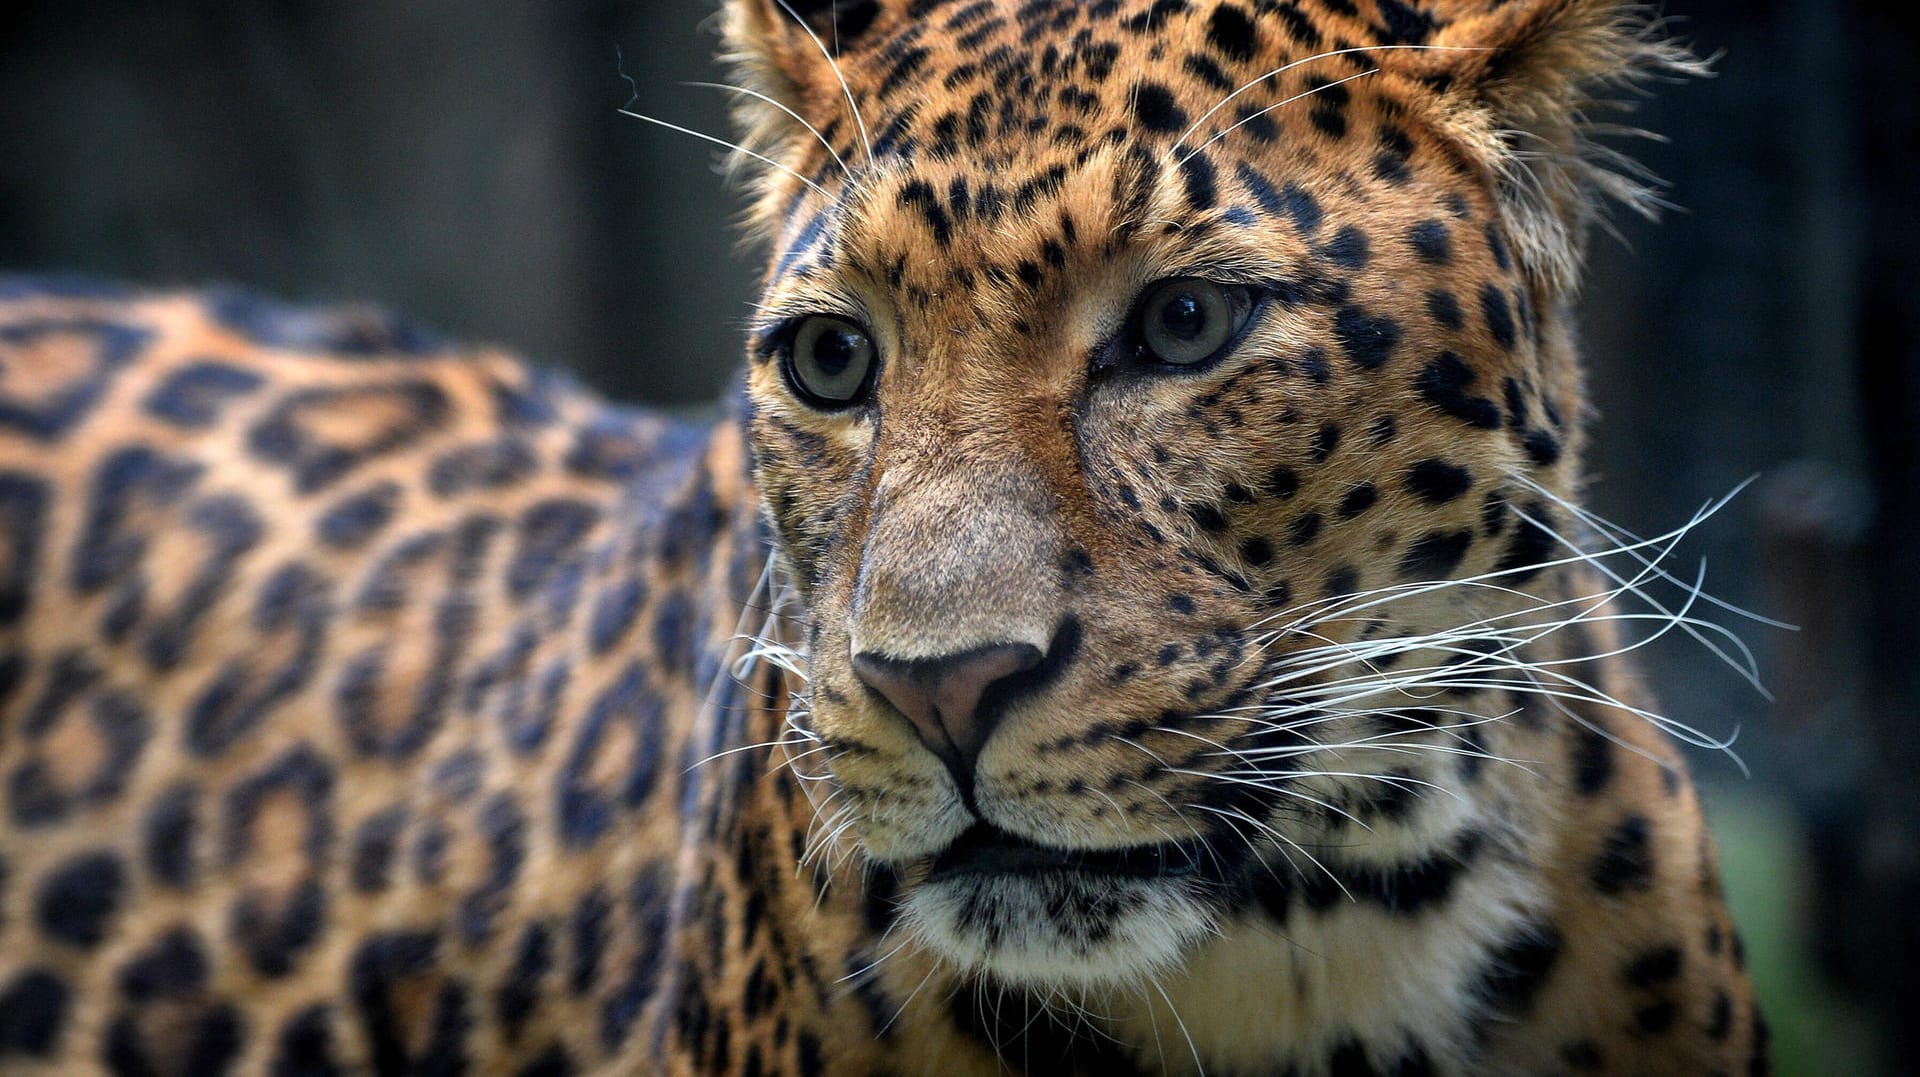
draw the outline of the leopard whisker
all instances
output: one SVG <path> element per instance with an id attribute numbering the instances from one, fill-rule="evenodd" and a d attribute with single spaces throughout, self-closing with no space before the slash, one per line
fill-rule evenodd
<path id="1" fill-rule="evenodd" d="M 1352 720 L 1391 715 L 1399 727 L 1371 736 L 1368 741 L 1389 741 L 1436 732 L 1459 742 L 1466 747 L 1460 749 L 1418 742 L 1402 746 L 1412 750 L 1459 751 L 1487 758 L 1484 749 L 1458 732 L 1484 725 L 1495 725 L 1506 721 L 1518 711 L 1510 711 L 1496 716 L 1450 708 L 1423 707 L 1418 710 L 1452 715 L 1470 720 L 1444 724 L 1426 721 L 1402 712 L 1377 709 L 1342 710 L 1311 719 L 1277 723 L 1264 718 L 1241 715 L 1222 715 L 1227 720 L 1240 721 L 1259 728 L 1237 733 L 1233 736 L 1251 736 L 1275 732 L 1296 732 L 1306 726 L 1327 722 Z M 1234 749 L 1236 756 L 1267 758 L 1310 754 L 1321 749 L 1321 743 L 1302 745 Z"/>
<path id="2" fill-rule="evenodd" d="M 1550 500 L 1575 519 L 1589 527 L 1616 545 L 1617 551 L 1630 553 L 1649 545 L 1631 531 L 1571 502 L 1524 475 L 1514 475 L 1515 480 L 1535 493 Z M 1798 626 L 1751 611 L 1704 592 L 1700 597 L 1709 604 L 1743 619 L 1776 629 L 1798 631 Z M 1717 512 L 1758 479 L 1756 475 L 1742 481 L 1731 491 L 1695 514 L 1702 521 Z M 1669 573 L 1653 564 L 1645 565 L 1666 582 L 1679 586 L 1685 585 Z M 1569 541 L 1556 534 L 1564 542 Z"/>
<path id="3" fill-rule="evenodd" d="M 1393 734 L 1339 741 L 1326 741 L 1307 747 L 1257 748 L 1247 749 L 1239 761 L 1265 773 L 1280 773 L 1270 770 L 1268 764 L 1289 760 L 1307 759 L 1317 755 L 1350 751 L 1368 751 L 1407 756 L 1426 755 L 1463 756 L 1522 765 L 1519 761 L 1493 755 L 1483 750 L 1450 745 L 1419 742 L 1395 742 L 1389 738 L 1408 735 L 1403 732 Z M 1237 773 L 1232 770 L 1216 773 Z"/>
<path id="4" fill-rule="evenodd" d="M 1411 735 L 1422 730 L 1397 730 L 1350 742 L 1325 742 L 1306 747 L 1293 747 L 1274 749 L 1237 749 L 1187 731 L 1156 726 L 1159 731 L 1187 736 L 1201 741 L 1217 750 L 1194 757 L 1221 756 L 1233 758 L 1254 769 L 1247 771 L 1196 771 L 1180 768 L 1168 768 L 1171 773 L 1201 778 L 1264 775 L 1269 777 L 1302 776 L 1310 772 L 1273 772 L 1260 765 L 1259 758 L 1294 757 L 1346 749 L 1374 749 L 1410 755 L 1419 753 L 1465 755 L 1490 758 L 1483 750 L 1421 744 L 1382 744 L 1377 742 Z M 1344 815 L 1364 828 L 1365 824 L 1333 805 L 1294 790 L 1276 788 L 1272 791 L 1307 800 L 1325 809 Z M 1354 712 L 1341 717 L 1356 717 L 1364 712 Z M 1428 731 L 1442 728 L 1427 724 Z"/>
<path id="5" fill-rule="evenodd" d="M 1104 799 L 1114 810 L 1118 819 L 1125 820 L 1129 817 L 1126 809 L 1105 790 L 1090 787 L 1090 791 Z M 1176 843 L 1179 839 L 1164 827 L 1156 823 L 1149 823 L 1151 827 L 1164 843 L 1171 844 Z"/>
<path id="6" fill-rule="evenodd" d="M 1233 753 L 1233 750 L 1220 742 L 1194 732 L 1161 725 L 1152 726 L 1152 731 L 1185 737 L 1198 741 L 1223 753 Z"/>
<path id="7" fill-rule="evenodd" d="M 936 956 L 926 973 L 915 987 L 898 1006 L 892 1016 L 876 1030 L 876 1038 L 884 1037 L 889 1029 L 900 1019 L 916 997 L 935 976 L 945 968 L 945 961 Z"/>
<path id="8" fill-rule="evenodd" d="M 1191 159 L 1234 131 L 1248 123 L 1277 109 L 1332 88 L 1379 72 L 1379 68 L 1370 68 L 1365 71 L 1336 80 L 1292 96 L 1249 115 L 1210 137 L 1206 142 L 1182 155 L 1176 162 L 1177 166 L 1184 165 Z"/>
<path id="9" fill-rule="evenodd" d="M 1285 634 L 1338 617 L 1345 617 L 1392 602 L 1457 587 L 1491 586 L 1498 592 L 1534 599 L 1529 593 L 1490 582 L 1504 578 L 1525 575 L 1618 555 L 1631 556 L 1642 550 L 1664 546 L 1668 549 L 1717 514 L 1743 489 L 1744 485 L 1706 505 L 1682 525 L 1650 538 L 1638 538 L 1627 533 L 1630 543 L 1608 537 L 1615 544 L 1606 550 L 1586 551 L 1578 549 L 1569 556 L 1489 571 L 1478 575 L 1456 579 L 1402 583 L 1302 603 L 1259 620 L 1251 627 L 1259 628 L 1288 617 L 1295 619 L 1277 629 Z M 1583 520 L 1592 515 L 1569 505 Z M 1733 612 L 1753 616 L 1735 607 Z M 1605 523 L 1595 518 L 1589 525 Z M 1605 535 L 1604 527 L 1595 527 Z"/>
<path id="10" fill-rule="evenodd" d="M 1336 685 L 1294 689 L 1290 694 L 1297 701 L 1262 712 L 1270 718 L 1295 713 L 1318 715 L 1327 702 L 1320 697 L 1338 689 L 1348 701 L 1392 692 L 1408 696 L 1415 685 L 1436 693 L 1454 689 L 1500 689 L 1553 700 L 1555 707 L 1585 725 L 1592 725 L 1559 705 L 1561 700 L 1612 707 L 1640 717 L 1679 739 L 1699 747 L 1729 752 L 1734 738 L 1716 739 L 1688 725 L 1627 703 L 1590 684 L 1550 667 L 1574 662 L 1539 663 L 1508 659 L 1472 651 L 1470 663 L 1433 667 L 1429 670 L 1396 671 L 1393 675 L 1350 678 Z M 1518 681 L 1495 676 L 1476 676 L 1473 663 L 1481 663 L 1486 673 L 1510 670 L 1527 679 Z M 1652 641 L 1651 637 L 1610 653 L 1622 653 Z M 1543 677 L 1558 683 L 1558 687 L 1541 683 Z"/>
<path id="11" fill-rule="evenodd" d="M 1229 716 L 1228 720 L 1240 721 L 1256 728 L 1234 733 L 1235 737 L 1257 736 L 1280 732 L 1297 734 L 1305 726 L 1325 722 L 1348 721 L 1391 716 L 1399 728 L 1380 731 L 1364 740 L 1368 742 L 1397 742 L 1402 738 L 1435 734 L 1441 734 L 1460 742 L 1470 750 L 1480 749 L 1460 734 L 1459 730 L 1505 722 L 1516 711 L 1496 716 L 1473 715 L 1476 721 L 1442 724 L 1417 720 L 1400 711 L 1381 709 L 1340 710 L 1315 721 L 1276 722 L 1265 716 Z M 1305 744 L 1264 746 L 1231 749 L 1237 758 L 1270 758 L 1305 755 L 1326 748 L 1331 742 L 1310 742 Z M 1409 750 L 1452 749 L 1445 745 L 1415 742 L 1395 745 Z M 1284 717 L 1283 713 L 1276 712 L 1273 717 Z"/>
<path id="12" fill-rule="evenodd" d="M 1396 786 L 1415 785 L 1433 789 L 1457 800 L 1463 799 L 1458 792 L 1437 783 L 1418 779 L 1408 775 L 1314 769 L 1276 771 L 1262 770 L 1244 779 L 1250 784 L 1260 784 L 1259 778 L 1277 782 L 1282 779 L 1325 778 L 1338 778 L 1377 782 Z M 1345 745 L 1328 745 L 1326 751 L 1365 747 L 1359 744 Z M 1371 829 L 1349 814 L 1349 819 L 1366 829 Z M 1222 772 L 1232 774 L 1239 772 Z"/>
<path id="13" fill-rule="evenodd" d="M 1236 785 L 1242 785 L 1308 802 L 1327 811 L 1343 816 L 1361 828 L 1371 832 L 1372 828 L 1344 809 L 1322 799 L 1273 783 L 1279 778 L 1293 772 L 1243 771 L 1199 771 L 1180 768 L 1174 768 L 1170 773 L 1209 780 L 1217 780 Z"/>
<path id="14" fill-rule="evenodd" d="M 1023 1001 L 1026 1011 L 1026 1020 L 1016 1037 L 1023 1040 L 1029 1035 L 1035 1022 L 1044 1016 L 1051 1016 L 1053 1011 L 1053 1002 L 1058 993 L 1056 988 L 1049 984 L 1045 993 L 1036 1000 L 1030 992 Z"/>
<path id="15" fill-rule="evenodd" d="M 848 859 L 839 839 L 858 821 L 850 812 L 847 817 L 826 834 L 816 848 L 808 850 L 808 855 L 803 858 L 802 864 L 818 862 L 828 879 L 836 874 Z"/>
<path id="16" fill-rule="evenodd" d="M 778 749 L 779 757 L 770 772 L 786 769 L 797 779 L 817 817 L 818 809 L 811 786 L 829 777 L 827 773 L 810 774 L 800 768 L 801 760 L 830 750 L 832 746 L 803 723 L 808 713 L 805 691 L 809 678 L 807 654 L 777 638 L 781 627 L 790 618 L 783 612 L 796 601 L 793 589 L 780 568 L 779 558 L 770 554 L 749 597 L 748 608 L 760 610 L 765 616 L 757 633 L 741 633 L 737 625 L 734 640 L 747 642 L 749 648 L 735 659 L 728 670 L 733 679 L 765 698 L 773 698 L 755 685 L 755 673 L 764 661 L 799 682 L 799 689 L 787 692 L 787 705 L 781 717 L 780 734 L 773 740 L 722 752 L 701 761 L 695 767 L 732 752 L 770 746 Z M 770 597 L 764 607 L 754 606 L 751 600 L 764 592 Z M 791 749 L 805 743 L 814 746 L 797 753 Z M 830 766 L 832 756 L 825 756 Z"/>
<path id="17" fill-rule="evenodd" d="M 811 134 L 826 151 L 850 182 L 854 179 L 854 174 L 820 130 L 785 104 L 766 94 L 751 88 L 731 84 L 702 81 L 688 81 L 681 84 L 686 86 L 708 88 L 746 95 L 770 105 L 789 116 Z"/>
<path id="18" fill-rule="evenodd" d="M 1116 742 L 1136 749 L 1155 761 L 1163 770 L 1172 770 L 1171 765 L 1163 758 L 1144 746 L 1129 738 L 1117 736 L 1113 738 Z"/>
<path id="19" fill-rule="evenodd" d="M 1317 747 L 1310 752 L 1280 755 L 1276 758 L 1296 758 L 1334 752 L 1374 751 L 1408 756 L 1429 755 L 1479 759 L 1485 762 L 1504 764 L 1536 777 L 1541 775 L 1533 767 L 1541 762 L 1537 760 L 1524 761 L 1479 750 L 1441 745 L 1413 744 L 1394 745 L 1373 743 L 1365 741 L 1331 742 Z M 1291 777 L 1309 777 L 1330 776 L 1333 772 L 1311 770 L 1269 771 L 1263 768 L 1257 772 L 1220 772 L 1244 775 L 1252 774 L 1270 774 Z M 1363 774 L 1356 777 L 1369 777 Z"/>
<path id="20" fill-rule="evenodd" d="M 1576 616 L 1489 631 L 1480 628 L 1496 619 L 1490 618 L 1455 628 L 1421 634 L 1413 633 L 1374 640 L 1344 641 L 1293 651 L 1270 663 L 1270 669 L 1285 676 L 1275 678 L 1275 683 L 1314 675 L 1355 662 L 1371 665 L 1377 660 L 1428 650 L 1448 649 L 1453 653 L 1511 653 L 1539 641 L 1549 635 L 1579 625 L 1658 623 L 1668 629 L 1684 624 L 1715 633 L 1726 632 L 1725 627 L 1709 620 L 1676 613 L 1595 613 L 1588 611 Z M 1568 664 L 1585 662 L 1604 655 L 1585 654 L 1563 659 L 1528 659 L 1531 664 Z M 1486 652 L 1479 649 L 1490 643 L 1502 644 L 1497 652 Z M 1603 595 L 1596 603 L 1604 607 L 1613 597 Z M 1525 612 L 1536 613 L 1549 607 L 1543 606 Z"/>
<path id="21" fill-rule="evenodd" d="M 1510 653 L 1562 629 L 1581 623 L 1625 623 L 1641 620 L 1657 621 L 1663 627 L 1651 636 L 1627 648 L 1604 655 L 1582 655 L 1571 659 L 1531 661 L 1527 664 L 1568 664 L 1587 661 L 1643 646 L 1677 626 L 1721 634 L 1738 641 L 1727 627 L 1688 615 L 1695 600 L 1703 593 L 1704 565 L 1701 574 L 1688 589 L 1689 599 L 1683 608 L 1675 612 L 1645 596 L 1637 581 L 1615 579 L 1621 587 L 1597 596 L 1585 596 L 1482 619 L 1464 626 L 1436 633 L 1408 635 L 1372 641 L 1336 642 L 1322 648 L 1307 648 L 1288 656 L 1273 667 L 1288 672 L 1270 679 L 1265 687 L 1277 687 L 1280 682 L 1320 674 L 1345 663 L 1427 649 L 1462 651 L 1444 646 L 1456 642 L 1482 645 L 1471 649 L 1479 652 L 1487 641 L 1506 642 L 1500 653 Z M 1576 603 L 1589 603 L 1589 608 L 1570 618 L 1522 625 L 1516 629 L 1491 632 L 1477 631 L 1482 625 Z M 1653 603 L 1660 612 L 1654 614 L 1636 613 L 1598 614 L 1594 611 L 1629 593 Z M 1407 670 L 1394 675 L 1407 680 Z M 1643 567 L 1641 578 L 1653 570 Z"/>
<path id="22" fill-rule="evenodd" d="M 1392 649 L 1370 649 L 1334 656 L 1298 668 L 1276 663 L 1275 674 L 1255 687 L 1268 692 L 1357 663 L 1364 665 L 1368 672 L 1349 677 L 1317 680 L 1293 691 L 1297 698 L 1304 693 L 1324 692 L 1356 683 L 1408 688 L 1425 685 L 1433 678 L 1454 676 L 1465 670 L 1577 666 L 1649 646 L 1679 624 L 1694 621 L 1690 618 L 1645 614 L 1618 614 L 1555 621 L 1530 637 L 1516 638 L 1486 633 L 1450 633 L 1398 638 Z M 1546 636 L 1577 624 L 1632 623 L 1653 622 L 1662 627 L 1643 638 L 1603 652 L 1577 654 L 1561 658 L 1520 658 L 1516 652 Z M 1383 669 L 1374 664 L 1375 657 L 1399 655 L 1425 651 L 1454 655 L 1458 660 L 1426 666 Z M 1502 644 L 1496 649 L 1487 649 L 1489 643 Z"/>
<path id="23" fill-rule="evenodd" d="M 829 751 L 831 746 L 825 743 L 821 743 L 803 752 L 796 754 L 788 754 L 783 752 L 784 757 L 774 769 L 784 768 L 794 770 L 795 776 L 802 780 L 819 780 L 824 776 L 803 774 L 797 769 L 800 761 L 814 755 Z M 783 746 L 789 742 L 781 742 Z"/>
<path id="24" fill-rule="evenodd" d="M 1187 840 L 1195 840 L 1199 842 L 1204 852 L 1210 857 L 1218 861 L 1218 855 L 1206 833 L 1205 828 L 1194 826 L 1181 809 L 1170 801 L 1163 793 L 1136 779 L 1128 778 L 1126 782 L 1148 793 L 1158 799 L 1174 817 L 1187 827 L 1194 837 Z"/>
<path id="25" fill-rule="evenodd" d="M 813 774 L 807 774 L 796 772 L 796 777 L 804 782 L 813 783 L 832 781 L 831 775 L 827 773 Z"/>
<path id="26" fill-rule="evenodd" d="M 1203 804 L 1194 804 L 1197 808 L 1230 819 L 1238 819 L 1252 825 L 1258 831 L 1263 832 L 1285 847 L 1290 848 L 1304 857 L 1331 880 L 1349 900 L 1353 900 L 1353 896 L 1341 879 L 1295 840 L 1286 836 L 1271 826 L 1236 809 L 1218 808 Z M 1304 876 L 1283 848 L 1281 852 L 1296 873 Z M 1257 855 L 1260 848 L 1241 834 L 1251 852 Z M 1238 834 L 1238 827 L 1230 822 L 1234 829 Z"/>
<path id="27" fill-rule="evenodd" d="M 1196 1073 L 1201 1077 L 1205 1077 L 1205 1069 L 1194 1041 L 1184 1021 L 1157 977 L 1149 976 L 1147 981 L 1166 1004 L 1186 1042 L 1194 1062 Z"/>
<path id="28" fill-rule="evenodd" d="M 786 766 L 798 783 L 798 787 L 803 796 L 807 799 L 810 809 L 816 817 L 826 802 L 819 799 L 815 788 L 821 783 L 827 781 L 827 773 L 810 774 L 800 769 L 797 757 Z M 832 756 L 828 755 L 823 761 L 826 765 L 831 766 Z"/>
<path id="29" fill-rule="evenodd" d="M 1150 1002 L 1147 998 L 1144 986 L 1139 990 L 1139 995 L 1147 1009 L 1147 1023 L 1152 1032 L 1161 1072 L 1165 1072 L 1167 1068 L 1164 1045 L 1159 1030 L 1159 1022 L 1153 1019 Z"/>
<path id="30" fill-rule="evenodd" d="M 1267 875 L 1278 884 L 1284 883 L 1270 859 L 1261 855 L 1258 846 L 1243 834 L 1234 820 L 1230 818 L 1226 822 L 1243 844 L 1248 848 Z M 1201 835 L 1198 839 L 1205 855 L 1217 863 L 1225 863 L 1204 830 L 1196 827 L 1196 833 Z M 1287 869 L 1297 875 L 1302 874 L 1284 848 L 1278 848 L 1282 859 L 1286 862 Z M 1211 928 L 1217 934 L 1221 934 L 1221 929 L 1216 925 Z"/>
<path id="31" fill-rule="evenodd" d="M 874 162 L 872 146 L 865 123 L 848 83 L 833 54 L 809 25 L 786 0 L 774 0 L 778 5 L 809 38 L 824 58 L 839 84 L 849 108 L 860 136 L 863 149 L 870 167 Z M 837 36 L 837 20 L 834 28 Z"/>
<path id="32" fill-rule="evenodd" d="M 836 985 L 864 979 L 889 958 L 900 952 L 911 942 L 911 936 L 903 934 L 903 938 L 890 949 L 882 953 L 865 966 L 852 970 L 833 981 Z"/>
<path id="33" fill-rule="evenodd" d="M 799 866 L 804 867 L 814 864 L 835 842 L 844 829 L 855 822 L 858 814 L 851 801 L 837 805 L 829 815 L 825 809 L 844 793 L 843 787 L 835 787 L 827 798 L 814 808 Z"/>
<path id="34" fill-rule="evenodd" d="M 1569 687 L 1557 688 L 1506 681 L 1478 681 L 1466 680 L 1443 684 L 1442 687 L 1473 689 L 1499 688 L 1512 693 L 1526 694 L 1546 699 L 1608 707 L 1639 717 L 1677 739 L 1695 747 L 1729 754 L 1738 732 L 1724 739 L 1717 739 L 1685 723 L 1627 703 L 1579 679 L 1561 675 L 1555 679 L 1563 680 Z"/>
<path id="35" fill-rule="evenodd" d="M 728 140 L 626 108 L 617 110 L 619 114 L 647 122 L 718 145 L 755 160 L 792 177 L 824 197 L 832 197 L 824 187 L 793 169 L 767 156 Z"/>
<path id="36" fill-rule="evenodd" d="M 1180 147 L 1190 135 L 1215 113 L 1248 90 L 1262 82 L 1309 63 L 1349 54 L 1399 50 L 1444 51 L 1484 51 L 1481 47 L 1463 46 L 1446 46 L 1415 44 L 1390 44 L 1384 45 L 1351 47 L 1324 51 L 1287 63 L 1243 83 L 1204 112 L 1171 143 L 1168 149 L 1169 154 Z"/>
<path id="37" fill-rule="evenodd" d="M 1647 637 L 1598 654 L 1582 655 L 1575 658 L 1550 661 L 1529 661 L 1509 660 L 1507 656 L 1513 648 L 1490 654 L 1474 652 L 1468 663 L 1450 667 L 1452 676 L 1477 664 L 1518 670 L 1530 676 L 1546 673 L 1562 681 L 1606 696 L 1606 694 L 1579 680 L 1559 673 L 1554 667 L 1589 662 L 1624 654 L 1650 644 L 1675 627 L 1685 627 L 1694 620 L 1686 615 L 1700 595 L 1704 569 L 1702 565 L 1701 576 L 1690 589 L 1687 603 L 1678 612 L 1665 612 L 1660 616 L 1637 614 L 1617 615 L 1620 620 L 1652 619 L 1660 622 L 1661 627 Z M 1679 735 L 1681 729 L 1705 740 L 1701 735 L 1676 722 L 1648 715 L 1636 708 L 1629 708 L 1648 717 L 1661 727 Z M 1702 742 L 1688 737 L 1689 743 L 1724 749 L 1732 742 Z M 1613 706 L 1623 705 L 1607 696 Z"/>
<path id="38" fill-rule="evenodd" d="M 1032 1030 L 1034 1023 L 1042 1017 L 1049 1015 L 1049 1006 L 1056 991 L 1050 987 L 1046 996 L 1038 1001 L 1037 1007 L 1031 993 L 1024 993 L 1022 1000 L 1025 1019 L 1021 1027 L 1015 1035 L 1016 1040 L 1024 1040 Z"/>
<path id="39" fill-rule="evenodd" d="M 716 760 L 741 753 L 764 749 L 786 747 L 794 742 L 783 736 L 776 739 L 752 743 L 721 750 L 688 765 L 682 769 L 681 774 L 690 773 Z M 823 744 L 803 754 L 810 754 L 823 749 L 827 746 Z M 794 757 L 778 765 L 789 765 Z"/>

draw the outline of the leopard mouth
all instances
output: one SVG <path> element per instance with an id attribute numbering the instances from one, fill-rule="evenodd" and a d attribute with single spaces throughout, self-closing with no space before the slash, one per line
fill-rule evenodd
<path id="1" fill-rule="evenodd" d="M 1025 876 L 1052 874 L 1077 874 L 1111 876 L 1145 880 L 1182 878 L 1200 873 L 1206 847 L 1199 841 L 1161 843 L 1109 849 L 1063 849 L 1041 845 L 984 823 L 975 823 L 934 859 L 928 882 L 968 875 Z"/>

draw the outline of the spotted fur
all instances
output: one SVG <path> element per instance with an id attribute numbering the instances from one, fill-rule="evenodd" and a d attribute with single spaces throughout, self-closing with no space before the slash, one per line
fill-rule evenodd
<path id="1" fill-rule="evenodd" d="M 720 423 L 701 431 L 614 406 L 502 355 L 443 342 L 370 311 L 291 308 L 237 294 L 146 295 L 60 281 L 0 281 L 0 1060 L 6 1073 L 968 1073 L 1459 1074 L 1764 1072 L 1767 1046 L 1696 799 L 1671 735 L 1619 655 L 1637 621 L 1715 639 L 1642 545 L 1579 508 L 1583 400 L 1569 314 L 1584 232 L 1603 199 L 1651 197 L 1584 125 L 1606 88 L 1693 65 L 1638 13 L 1604 0 L 860 0 L 835 4 L 734 0 L 725 11 L 748 149 L 761 156 L 754 223 L 772 249 L 745 376 Z M 1242 335 L 1214 361 L 1170 370 L 1121 345 L 1144 289 L 1166 278 L 1217 280 L 1257 298 Z M 795 389 L 795 325 L 821 314 L 869 334 L 878 365 L 851 406 L 826 408 Z M 919 714 L 912 674 L 974 654 L 1008 657 L 960 721 L 948 696 Z"/>

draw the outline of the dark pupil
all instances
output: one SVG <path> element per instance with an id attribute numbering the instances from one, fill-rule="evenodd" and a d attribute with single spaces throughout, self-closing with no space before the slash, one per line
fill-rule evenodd
<path id="1" fill-rule="evenodd" d="M 1201 338 L 1206 328 L 1207 318 L 1205 306 L 1192 294 L 1182 294 L 1167 301 L 1162 308 L 1160 316 L 1162 328 L 1171 336 L 1186 341 L 1194 341 Z"/>
<path id="2" fill-rule="evenodd" d="M 814 345 L 814 361 L 820 372 L 829 378 L 836 377 L 845 372 L 853 361 L 859 347 L 859 342 L 855 334 L 845 331 L 830 331 L 817 338 Z"/>

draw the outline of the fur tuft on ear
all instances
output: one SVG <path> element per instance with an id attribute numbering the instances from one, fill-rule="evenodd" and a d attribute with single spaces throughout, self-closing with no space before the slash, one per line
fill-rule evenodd
<path id="1" fill-rule="evenodd" d="M 742 147 L 752 153 L 734 155 L 735 167 L 753 160 L 757 153 L 781 162 L 800 161 L 806 145 L 833 147 L 820 131 L 837 117 L 846 118 L 833 140 L 865 153 L 868 137 L 849 88 L 841 77 L 834 56 L 858 42 L 885 13 L 878 0 L 725 0 L 722 16 L 724 46 L 721 58 L 735 74 L 736 99 L 733 111 Z M 751 222 L 763 234 L 777 225 L 772 215 L 785 198 L 774 172 L 756 185 L 758 196 Z"/>
<path id="2" fill-rule="evenodd" d="M 1711 75 L 1709 63 L 1669 36 L 1664 21 L 1647 7 L 1618 0 L 1437 0 L 1432 6 L 1442 26 L 1427 43 L 1438 48 L 1381 53 L 1379 64 L 1432 86 L 1446 104 L 1444 121 L 1475 155 L 1494 168 L 1511 241 L 1525 266 L 1558 292 L 1576 288 L 1586 232 L 1612 201 L 1651 218 L 1667 205 L 1660 197 L 1661 182 L 1633 159 L 1596 141 L 1603 135 L 1648 135 L 1644 131 L 1596 121 L 1596 113 L 1632 111 L 1633 101 L 1620 99 L 1651 79 Z"/>

